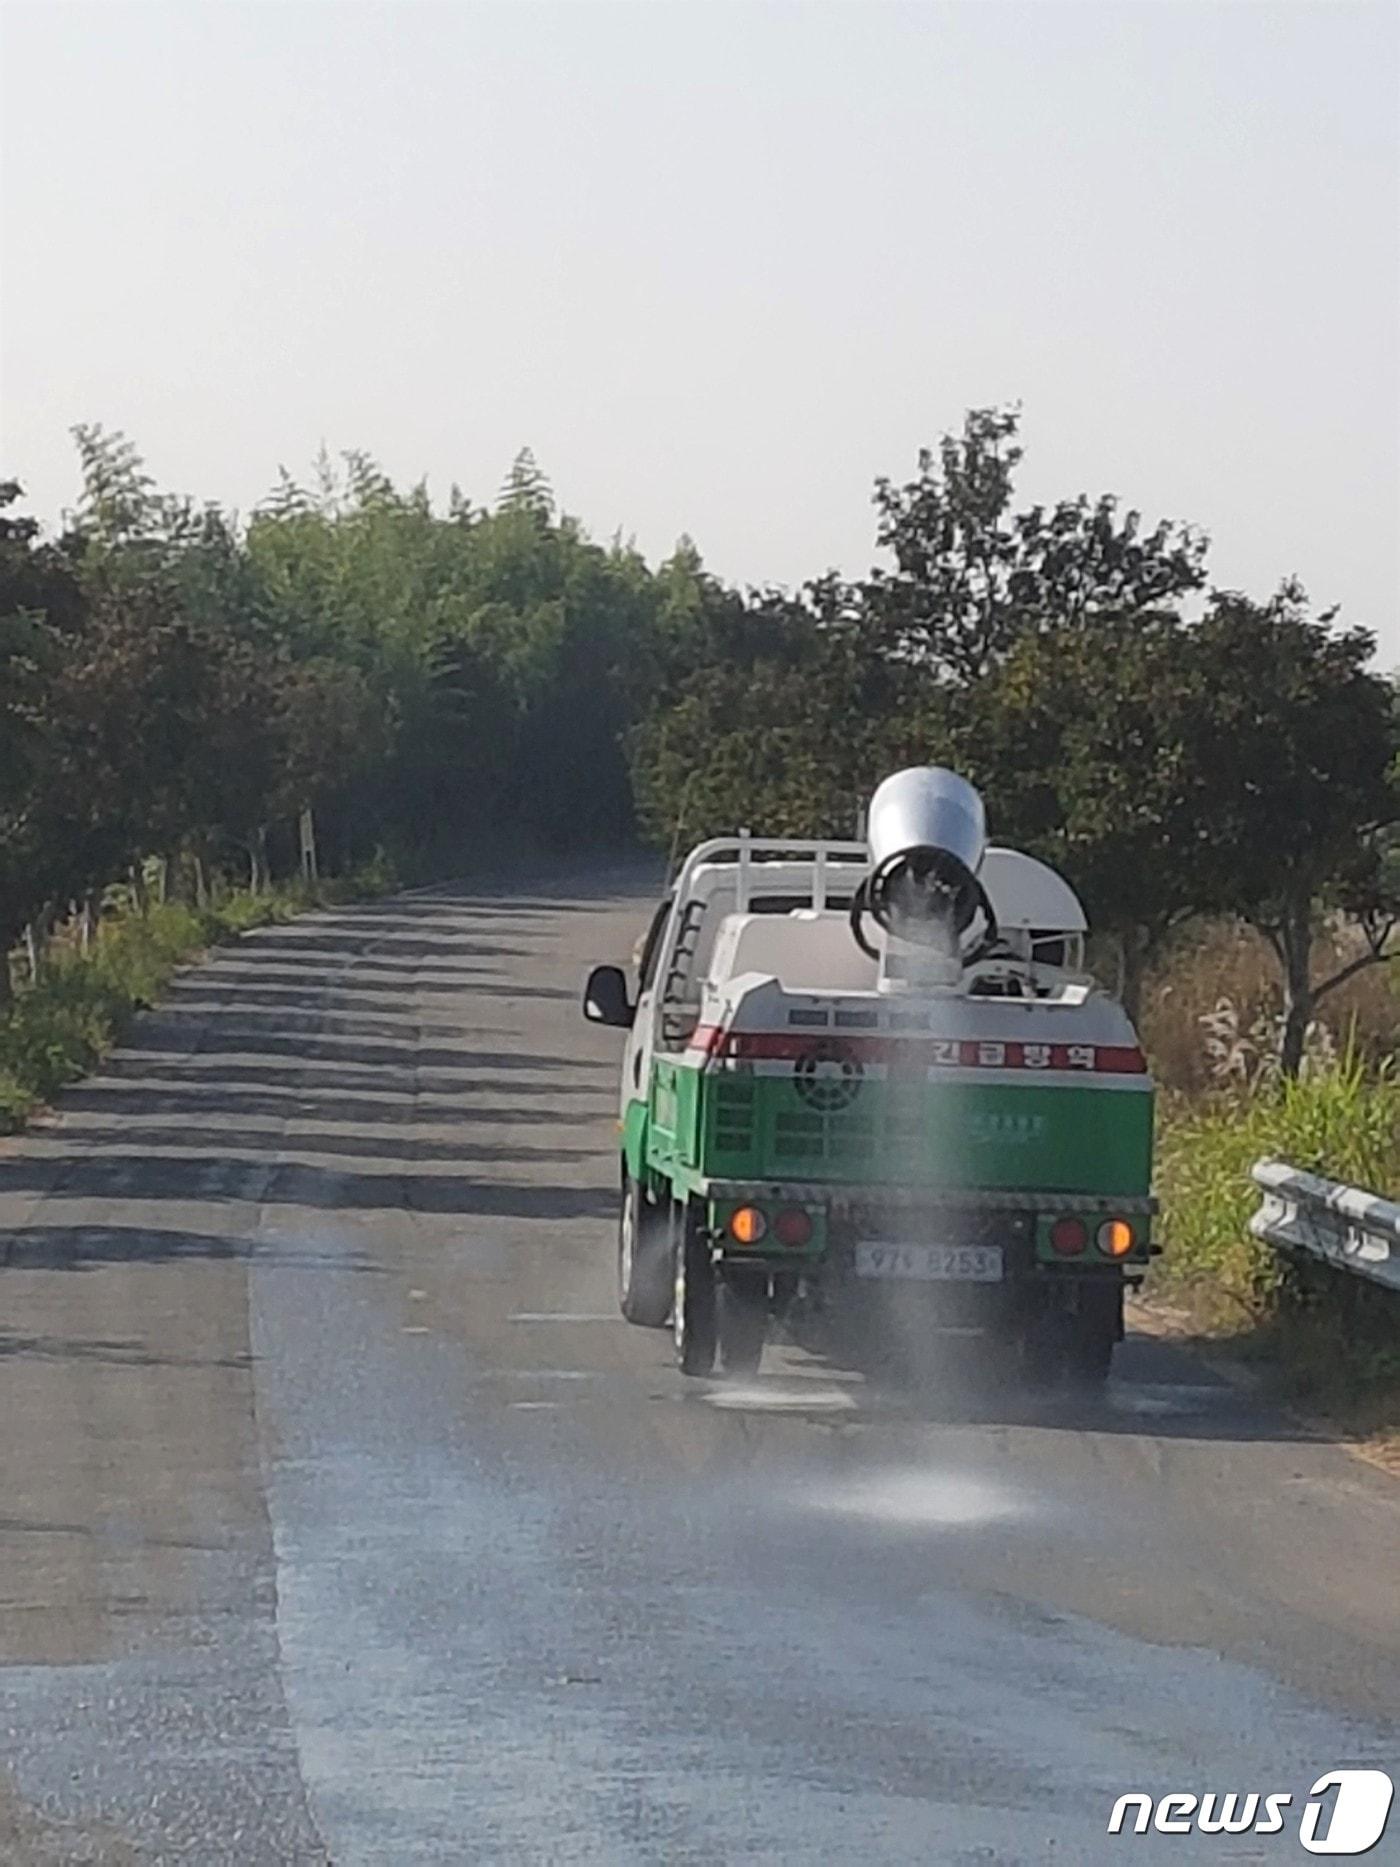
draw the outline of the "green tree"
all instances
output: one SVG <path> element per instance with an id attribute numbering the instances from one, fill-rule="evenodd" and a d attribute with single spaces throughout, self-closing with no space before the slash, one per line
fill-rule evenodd
<path id="1" fill-rule="evenodd" d="M 1036 854 L 1067 876 L 1085 901 L 1093 927 L 1117 940 L 1121 956 L 1121 991 L 1130 1013 L 1136 1012 L 1144 972 L 1168 934 L 1195 915 L 1231 905 L 1228 863 L 1221 861 L 1214 733 L 1191 633 L 1173 616 L 1102 615 L 1078 628 L 1025 637 L 993 672 L 952 697 L 956 764 L 984 791 L 995 837 Z"/>
<path id="2" fill-rule="evenodd" d="M 523 447 L 518 452 L 502 485 L 498 502 L 498 511 L 505 513 L 528 513 L 541 524 L 548 524 L 555 510 L 553 493 L 548 478 L 538 465 L 530 447 Z"/>
<path id="3" fill-rule="evenodd" d="M 37 817 L 43 898 L 57 902 L 79 897 L 119 875 L 152 851 L 173 851 L 197 825 L 198 764 L 209 743 L 217 709 L 212 640 L 172 609 L 164 594 L 150 587 L 136 586 L 98 593 L 84 631 L 67 646 L 48 683 L 45 783 Z"/>
<path id="4" fill-rule="evenodd" d="M 885 477 L 876 482 L 877 542 L 894 558 L 894 570 L 875 572 L 864 588 L 863 627 L 873 649 L 887 656 L 915 660 L 958 682 L 972 681 L 992 669 L 1027 635 L 1084 623 L 1097 614 L 1127 615 L 1156 613 L 1204 586 L 1206 539 L 1195 529 L 1164 521 L 1147 530 L 1138 511 L 1122 512 L 1113 495 L 1064 499 L 1053 506 L 1013 511 L 1015 472 L 1022 458 L 1018 410 L 986 408 L 969 411 L 961 435 L 944 435 L 937 450 L 921 450 L 916 478 L 898 487 Z"/>
<path id="5" fill-rule="evenodd" d="M 935 695 L 919 669 L 870 655 L 840 625 L 841 590 L 836 584 L 814 584 L 796 600 L 772 591 L 747 605 L 719 605 L 704 616 L 710 652 L 676 684 L 666 704 L 643 719 L 630 739 L 640 823 L 652 841 L 666 845 L 749 827 L 757 834 L 851 836 L 860 806 L 879 778 L 898 765 L 937 757 L 943 742 Z"/>
<path id="6" fill-rule="evenodd" d="M 1292 579 L 1262 605 L 1236 592 L 1217 593 L 1192 635 L 1202 713 L 1209 721 L 1212 757 L 1209 824 L 1215 849 L 1233 905 L 1267 936 L 1281 963 L 1284 1015 L 1281 1061 L 1286 1074 L 1298 1073 L 1308 1028 L 1321 1001 L 1358 971 L 1394 957 L 1400 910 L 1387 843 L 1400 811 L 1395 775 L 1397 740 L 1394 692 L 1387 682 L 1369 670 L 1375 640 L 1364 628 L 1334 629 L 1335 610 L 1310 618 L 1304 590 Z M 1314 958 L 1320 915 L 1329 910 L 1345 915 L 1361 940 L 1358 954 L 1331 974 L 1315 975 Z"/>
<path id="7" fill-rule="evenodd" d="M 49 780 L 53 720 L 49 697 L 52 674 L 86 615 L 85 599 L 72 563 L 61 551 L 40 541 L 38 521 L 9 512 L 23 496 L 19 482 L 0 482 L 0 1001 L 7 1001 L 12 990 L 8 955 L 23 926 L 40 910 L 43 901 L 42 844 L 38 821 Z"/>
<path id="8" fill-rule="evenodd" d="M 0 1007 L 9 1002 L 11 991 L 9 952 L 38 904 L 33 895 L 35 868 L 35 811 L 45 763 L 43 679 L 56 644 L 32 614 L 0 615 Z"/>
<path id="9" fill-rule="evenodd" d="M 1187 626 L 1171 615 L 1095 618 L 1079 629 L 1026 638 L 993 673 L 955 697 L 957 761 L 985 791 L 995 833 L 1039 854 L 1065 873 L 1083 895 L 1095 926 L 1118 936 L 1124 958 L 1124 997 L 1133 1010 L 1144 970 L 1168 934 L 1194 915 L 1234 912 L 1262 929 L 1279 956 L 1284 1010 L 1282 1067 L 1295 1074 L 1318 1003 L 1359 970 L 1392 956 L 1399 899 L 1383 836 L 1396 817 L 1394 696 L 1388 684 L 1366 670 L 1373 643 L 1364 631 L 1333 632 L 1331 616 L 1310 620 L 1302 590 L 1289 583 L 1266 605 L 1233 593 L 1216 593 L 1199 623 Z M 1344 912 L 1356 931 L 1360 949 L 1342 968 L 1315 978 L 1312 959 L 1321 915 Z"/>
<path id="10" fill-rule="evenodd" d="M 110 547 L 149 537 L 162 530 L 168 511 L 167 502 L 158 492 L 135 445 L 120 431 L 107 432 L 100 424 L 76 424 L 71 431 L 79 454 L 83 488 L 74 522 L 75 530 Z"/>

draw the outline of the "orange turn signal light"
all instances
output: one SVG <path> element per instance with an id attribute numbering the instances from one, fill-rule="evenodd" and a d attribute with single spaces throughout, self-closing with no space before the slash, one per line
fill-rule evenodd
<path id="1" fill-rule="evenodd" d="M 730 1216 L 729 1231 L 734 1240 L 741 1245 L 751 1245 L 759 1243 L 767 1232 L 767 1219 L 761 1210 L 752 1206 L 741 1206 Z"/>
<path id="2" fill-rule="evenodd" d="M 1105 1255 L 1114 1258 L 1125 1257 L 1132 1249 L 1135 1241 L 1132 1227 L 1125 1219 L 1111 1218 L 1100 1224 L 1096 1236 L 1096 1241 L 1099 1251 Z"/>

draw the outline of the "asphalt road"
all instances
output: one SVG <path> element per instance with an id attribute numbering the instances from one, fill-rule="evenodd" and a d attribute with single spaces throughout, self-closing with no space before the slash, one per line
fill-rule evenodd
<path id="1" fill-rule="evenodd" d="M 1130 1340 L 1104 1400 L 1074 1403 L 973 1387 L 884 1393 L 847 1370 L 780 1349 L 748 1389 L 681 1380 L 664 1334 L 625 1326 L 613 1302 L 616 1037 L 581 1023 L 575 995 L 587 962 L 628 954 L 648 903 L 616 879 L 510 895 L 444 891 L 267 931 L 187 974 L 102 1075 L 68 1094 L 56 1122 L 0 1149 L 0 1861 L 235 1863 L 1092 1863 L 1158 1852 L 1179 1861 L 1303 1860 L 1297 1836 L 1107 1836 L 1108 1810 L 1124 1791 L 1284 1790 L 1300 1803 L 1322 1771 L 1349 1764 L 1400 1770 L 1400 1487 L 1151 1339 Z M 1400 1860 L 1400 1830 L 1370 1858 Z"/>

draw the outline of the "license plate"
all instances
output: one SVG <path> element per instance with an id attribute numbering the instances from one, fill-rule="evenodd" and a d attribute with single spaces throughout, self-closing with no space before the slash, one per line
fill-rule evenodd
<path id="1" fill-rule="evenodd" d="M 876 1241 L 857 1241 L 854 1269 L 861 1278 L 930 1281 L 1000 1282 L 1003 1278 L 1003 1252 L 998 1246 L 964 1246 L 929 1244 L 905 1244 Z"/>

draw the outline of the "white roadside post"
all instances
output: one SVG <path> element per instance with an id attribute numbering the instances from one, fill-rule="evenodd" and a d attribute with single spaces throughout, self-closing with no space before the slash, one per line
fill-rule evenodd
<path id="1" fill-rule="evenodd" d="M 299 825 L 300 855 L 303 878 L 310 886 L 318 882 L 318 867 L 314 819 L 311 808 L 305 808 L 300 812 Z"/>

